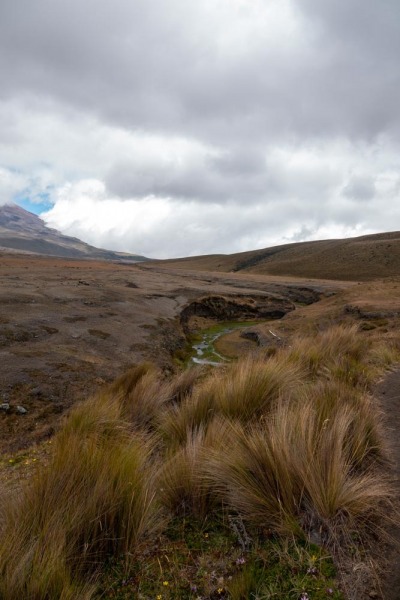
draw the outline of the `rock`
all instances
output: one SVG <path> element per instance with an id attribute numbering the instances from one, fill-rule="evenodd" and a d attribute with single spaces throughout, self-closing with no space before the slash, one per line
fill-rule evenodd
<path id="1" fill-rule="evenodd" d="M 10 408 L 10 404 L 8 403 L 3 403 L 1 404 L 0 405 L 0 410 L 5 411 L 3 412 L 8 412 Z"/>
<path id="2" fill-rule="evenodd" d="M 34 397 L 40 397 L 42 395 L 42 391 L 40 387 L 36 387 L 31 390 L 30 395 Z"/>
<path id="3" fill-rule="evenodd" d="M 203 317 L 213 319 L 219 321 L 240 321 L 261 319 L 265 320 L 275 319 L 279 319 L 289 312 L 295 309 L 295 305 L 287 299 L 270 295 L 244 295 L 239 296 L 227 295 L 226 296 L 212 295 L 197 299 L 189 303 L 182 311 L 180 317 L 180 321 L 183 328 L 187 334 L 190 330 L 190 319 L 193 317 Z"/>
<path id="4" fill-rule="evenodd" d="M 320 531 L 316 529 L 311 529 L 309 533 L 309 542 L 318 546 L 322 546 L 323 544 L 323 540 L 322 536 L 321 531 Z"/>
<path id="5" fill-rule="evenodd" d="M 22 415 L 26 414 L 29 411 L 22 406 L 18 405 L 16 408 L 16 413 Z"/>
<path id="6" fill-rule="evenodd" d="M 251 329 L 249 328 L 244 330 L 240 333 L 240 337 L 245 338 L 243 339 L 248 339 L 255 342 L 259 345 L 260 345 L 260 332 L 255 329 Z"/>

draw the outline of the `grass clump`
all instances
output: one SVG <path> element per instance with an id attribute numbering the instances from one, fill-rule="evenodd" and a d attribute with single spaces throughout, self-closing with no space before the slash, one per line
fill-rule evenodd
<path id="1" fill-rule="evenodd" d="M 205 468 L 210 458 L 210 453 L 230 443 L 231 427 L 225 420 L 217 417 L 205 428 L 200 427 L 187 433 L 185 443 L 182 444 L 166 458 L 159 473 L 158 482 L 159 496 L 162 503 L 174 516 L 179 515 L 184 518 L 192 516 L 197 519 L 203 519 L 219 506 L 219 500 L 214 493 L 209 481 L 204 475 Z"/>
<path id="2" fill-rule="evenodd" d="M 26 598 L 89 598 L 93 590 L 86 582 L 108 555 L 128 555 L 149 532 L 155 531 L 160 524 L 160 515 L 156 507 L 151 472 L 152 441 L 137 434 L 133 437 L 120 418 L 117 399 L 101 398 L 75 409 L 66 427 L 55 440 L 54 455 L 48 467 L 39 473 L 15 504 L 4 507 L 4 525 L 0 545 L 0 597 L 5 599 Z"/>
<path id="3" fill-rule="evenodd" d="M 309 402 L 301 406 L 281 403 L 267 421 L 247 429 L 237 424 L 232 430 L 232 436 L 235 440 L 234 446 L 220 452 L 215 452 L 208 468 L 208 476 L 227 505 L 240 514 L 253 525 L 257 524 L 277 534 L 307 536 L 314 531 L 318 531 L 323 542 L 329 545 L 350 538 L 353 532 L 368 534 L 374 520 L 384 516 L 389 504 L 390 486 L 370 462 L 363 464 L 370 449 L 362 427 L 356 431 L 357 415 L 345 406 L 329 419 L 322 421 L 313 403 Z"/>
<path id="4" fill-rule="evenodd" d="M 312 599 L 342 596 L 325 567 L 333 564 L 327 557 L 328 551 L 340 565 L 338 557 L 362 551 L 368 555 L 368 543 L 378 535 L 391 507 L 391 488 L 385 476 L 386 454 L 379 413 L 366 388 L 369 377 L 394 360 L 394 351 L 375 350 L 354 328 L 336 327 L 312 337 L 294 340 L 292 346 L 280 349 L 272 358 L 258 357 L 243 359 L 206 375 L 196 369 L 168 381 L 151 365 L 135 367 L 94 398 L 75 409 L 55 439 L 53 456 L 47 468 L 38 472 L 16 502 L 4 504 L 0 521 L 0 597 L 5 600 L 17 598 L 47 599 L 92 598 L 97 587 L 116 598 L 300 598 L 302 594 L 313 594 Z M 310 552 L 310 540 L 317 541 L 320 548 Z"/>
<path id="5" fill-rule="evenodd" d="M 239 361 L 235 364 L 230 366 L 222 376 L 217 374 L 213 379 L 210 392 L 219 413 L 230 419 L 237 419 L 244 423 L 257 419 L 271 410 L 278 399 L 282 396 L 289 397 L 293 389 L 299 384 L 300 376 L 299 370 L 273 358 L 268 361 L 252 358 L 247 358 Z"/>

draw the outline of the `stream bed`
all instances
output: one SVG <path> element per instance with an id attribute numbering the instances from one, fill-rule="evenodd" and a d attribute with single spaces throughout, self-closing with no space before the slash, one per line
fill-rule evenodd
<path id="1" fill-rule="evenodd" d="M 222 363 L 230 362 L 231 359 L 219 353 L 215 347 L 215 342 L 221 337 L 233 331 L 240 329 L 245 329 L 260 324 L 260 321 L 243 321 L 241 322 L 226 322 L 217 324 L 210 328 L 201 331 L 192 338 L 192 350 L 187 362 L 188 366 L 195 364 L 219 366 Z"/>

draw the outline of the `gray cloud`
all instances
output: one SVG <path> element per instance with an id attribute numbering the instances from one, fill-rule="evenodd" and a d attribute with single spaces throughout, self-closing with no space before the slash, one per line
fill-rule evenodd
<path id="1" fill-rule="evenodd" d="M 398 155 L 400 143 L 400 69 L 400 6 L 397 0 L 350 0 L 346 2 L 311 0 L 255 0 L 248 4 L 237 0 L 208 0 L 198 3 L 181 0 L 69 0 L 2 0 L 0 7 L 0 170 L 0 203 L 26 189 L 34 198 L 48 190 L 55 205 L 53 226 L 73 228 L 76 235 L 94 236 L 101 245 L 118 244 L 120 226 L 107 230 L 108 212 L 101 226 L 84 209 L 88 191 L 76 184 L 90 179 L 105 187 L 95 198 L 98 207 L 110 200 L 117 211 L 138 210 L 137 201 L 152 211 L 151 199 L 161 199 L 170 219 L 165 237 L 160 232 L 161 225 L 149 219 L 146 231 L 133 230 L 146 249 L 148 236 L 159 245 L 160 253 L 176 253 L 172 214 L 176 215 L 176 227 L 181 227 L 179 252 L 244 249 L 282 239 L 304 239 L 329 230 L 348 232 L 376 227 L 393 228 L 395 219 L 383 220 L 385 203 L 398 199 Z M 223 210 L 226 232 L 216 215 Z M 73 210 L 73 226 L 65 216 Z"/>
<path id="2" fill-rule="evenodd" d="M 345 3 L 304 0 L 291 6 L 299 24 L 292 43 L 282 24 L 282 40 L 270 39 L 273 33 L 268 30 L 268 9 L 257 2 L 252 26 L 247 24 L 245 11 L 238 15 L 223 2 L 194 4 L 179 0 L 135 0 L 69 1 L 38 0 L 34 3 L 3 0 L 0 10 L 0 59 L 3 95 L 26 94 L 52 98 L 63 104 L 69 104 L 126 127 L 148 129 L 159 132 L 176 132 L 210 141 L 259 140 L 265 142 L 272 137 L 333 135 L 374 136 L 384 132 L 399 133 L 399 74 L 397 58 L 400 54 L 400 9 L 397 1 L 354 0 Z M 265 34 L 257 25 L 257 17 L 265 27 Z M 225 42 L 230 27 L 231 39 Z"/>
<path id="3" fill-rule="evenodd" d="M 343 190 L 343 194 L 347 197 L 352 199 L 364 201 L 369 201 L 374 197 L 376 192 L 374 180 L 370 176 L 366 175 L 354 175 L 350 180 Z"/>

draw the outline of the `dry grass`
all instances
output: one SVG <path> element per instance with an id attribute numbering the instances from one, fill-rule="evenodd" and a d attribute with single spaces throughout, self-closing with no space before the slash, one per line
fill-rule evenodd
<path id="1" fill-rule="evenodd" d="M 253 527 L 284 536 L 310 537 L 335 550 L 368 540 L 371 532 L 390 511 L 391 488 L 384 475 L 385 453 L 379 413 L 365 390 L 367 378 L 363 374 L 373 365 L 374 372 L 393 360 L 394 353 L 371 349 L 355 328 L 333 328 L 316 336 L 294 340 L 292 346 L 278 351 L 276 357 L 242 360 L 203 378 L 199 371 L 186 373 L 171 381 L 165 381 L 149 364 L 130 370 L 103 393 L 74 410 L 55 441 L 54 457 L 50 465 L 36 476 L 17 503 L 4 505 L 0 543 L 0 597 L 6 599 L 90 598 L 94 590 L 92 578 L 101 563 L 110 556 L 131 557 L 144 537 L 149 544 L 163 522 L 164 509 L 173 517 L 192 516 L 203 519 L 214 511 L 232 510 Z M 241 597 L 240 589 L 252 587 L 245 574 L 237 580 L 232 597 Z"/>
<path id="2" fill-rule="evenodd" d="M 360 469 L 368 467 L 371 462 L 384 463 L 387 459 L 387 449 L 383 429 L 381 412 L 370 394 L 365 391 L 363 386 L 359 389 L 342 382 L 333 380 L 320 380 L 303 390 L 299 397 L 299 402 L 312 407 L 321 430 L 329 428 L 342 413 L 347 413 L 347 422 L 346 445 L 348 449 L 348 455 L 354 468 Z"/>
<path id="3" fill-rule="evenodd" d="M 361 382 L 365 365 L 363 359 L 368 353 L 371 342 L 359 334 L 358 328 L 354 325 L 347 327 L 337 325 L 331 327 L 325 331 L 315 336 L 306 336 L 296 337 L 292 340 L 290 348 L 282 350 L 280 360 L 284 359 L 301 367 L 311 377 L 316 378 L 320 376 L 333 379 L 345 381 L 353 385 L 357 385 Z"/>
<path id="4" fill-rule="evenodd" d="M 309 534 L 315 530 L 324 536 L 320 539 L 328 544 L 335 540 L 347 538 L 353 533 L 365 534 L 374 518 L 383 517 L 388 507 L 390 487 L 384 477 L 372 466 L 370 460 L 364 465 L 362 459 L 368 456 L 370 449 L 362 428 L 354 429 L 355 412 L 346 406 L 337 411 L 329 420 L 322 421 L 314 402 L 309 402 L 302 406 L 281 403 L 267 421 L 248 430 L 236 425 L 231 431 L 236 443 L 226 451 L 214 453 L 208 468 L 208 477 L 226 503 L 251 523 L 281 534 Z"/>
<path id="5" fill-rule="evenodd" d="M 283 361 L 278 361 L 273 358 L 267 361 L 250 357 L 239 361 L 228 368 L 225 373 L 214 376 L 210 391 L 215 403 L 216 409 L 219 413 L 230 419 L 237 419 L 244 423 L 258 419 L 269 412 L 281 396 L 289 398 L 292 392 L 302 382 L 299 369 L 289 365 Z"/>
<path id="6" fill-rule="evenodd" d="M 121 420 L 116 399 L 102 397 L 76 409 L 67 425 L 55 441 L 54 457 L 48 467 L 37 475 L 17 503 L 3 507 L 5 524 L 0 544 L 0 595 L 4 600 L 18 598 L 78 598 L 90 597 L 90 589 L 82 581 L 81 575 L 94 572 L 109 555 L 126 555 L 134 550 L 141 539 L 160 525 L 160 517 L 154 499 L 151 456 L 153 449 L 152 441 L 137 434 L 133 437 Z"/>
<path id="7" fill-rule="evenodd" d="M 190 395 L 186 396 L 184 400 L 180 403 L 173 403 L 158 415 L 157 431 L 161 434 L 168 448 L 172 449 L 187 442 L 188 437 L 200 430 L 205 430 L 213 418 L 216 413 L 215 403 L 210 389 L 210 385 L 207 380 L 196 390 Z"/>
<path id="8" fill-rule="evenodd" d="M 186 440 L 176 451 L 165 460 L 161 469 L 158 480 L 159 498 L 172 514 L 181 516 L 193 516 L 199 519 L 203 519 L 219 505 L 218 499 L 213 492 L 212 486 L 204 475 L 205 467 L 208 463 L 210 452 L 220 449 L 229 443 L 231 429 L 227 421 L 216 418 L 205 428 L 200 427 L 187 433 Z"/>

